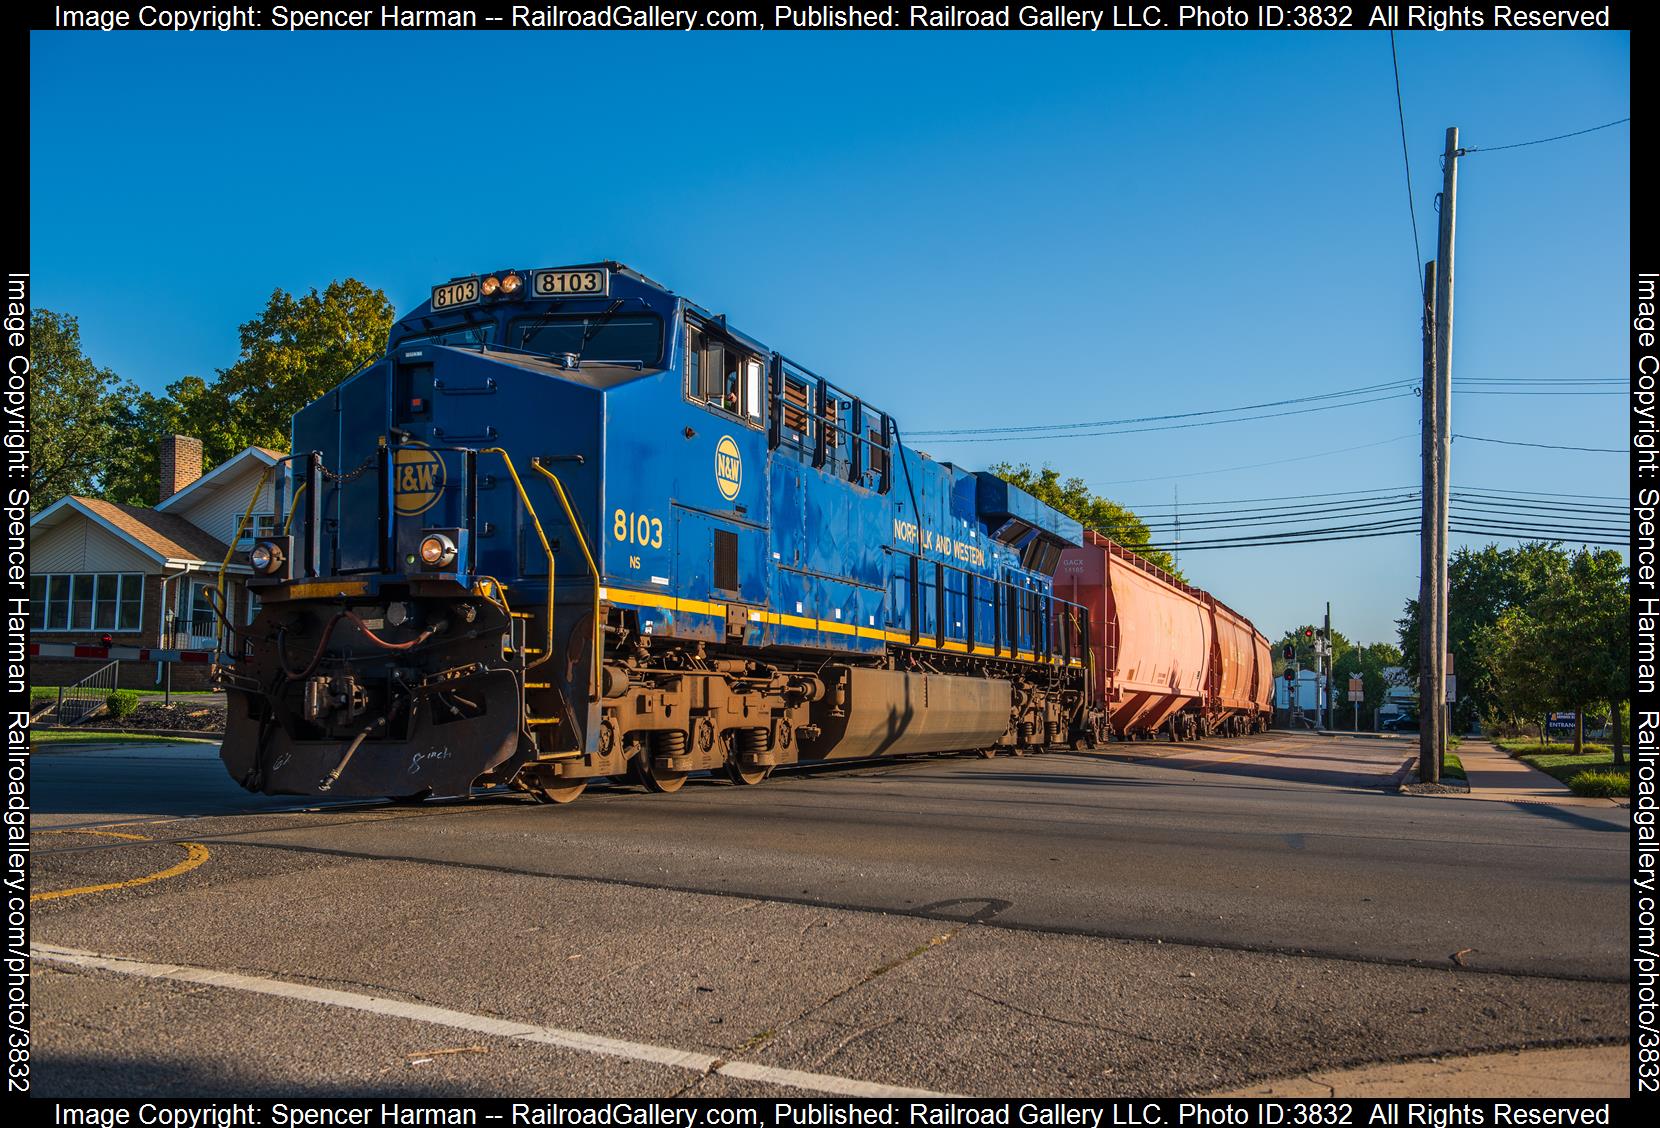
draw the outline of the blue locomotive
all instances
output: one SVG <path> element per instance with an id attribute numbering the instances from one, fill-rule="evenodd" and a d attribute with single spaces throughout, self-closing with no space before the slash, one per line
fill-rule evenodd
<path id="1" fill-rule="evenodd" d="M 1051 578 L 1062 549 L 1081 540 L 1080 525 L 993 475 L 963 470 L 906 447 L 890 415 L 637 272 L 612 262 L 452 278 L 392 329 L 386 353 L 295 416 L 281 508 L 289 514 L 283 535 L 260 538 L 248 555 L 262 611 L 234 642 L 220 678 L 232 697 L 222 759 L 245 788 L 272 793 L 399 797 L 466 794 L 473 786 L 508 785 L 554 803 L 574 799 L 593 778 L 630 777 L 652 791 L 676 791 L 691 772 L 720 771 L 739 784 L 757 784 L 777 765 L 837 758 L 1028 748 L 1105 739 L 1105 721 L 1085 675 L 1090 627 L 1084 609 L 1054 598 Z"/>

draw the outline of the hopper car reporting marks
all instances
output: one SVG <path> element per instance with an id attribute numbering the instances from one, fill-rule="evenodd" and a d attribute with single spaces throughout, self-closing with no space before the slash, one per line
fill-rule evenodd
<path id="1" fill-rule="evenodd" d="M 552 803 L 573 800 L 593 778 L 630 777 L 651 791 L 677 791 L 691 772 L 722 771 L 738 785 L 758 784 L 778 765 L 844 758 L 1093 745 L 1156 714 L 1210 733 L 1251 712 L 1239 662 L 1248 660 L 1250 625 L 1194 589 L 1211 623 L 1200 694 L 1132 713 L 1120 702 L 1143 675 L 1102 671 L 1129 651 L 1128 598 L 1102 588 L 1091 605 L 1057 594 L 1053 577 L 1065 553 L 1090 544 L 1078 523 L 991 474 L 966 471 L 907 448 L 888 414 L 625 266 L 609 262 L 451 278 L 393 327 L 386 352 L 293 417 L 292 450 L 275 475 L 282 534 L 259 537 L 247 558 L 261 611 L 245 628 L 221 621 L 219 680 L 230 696 L 222 761 L 246 789 L 278 794 L 402 797 L 466 795 L 475 786 L 509 785 Z"/>

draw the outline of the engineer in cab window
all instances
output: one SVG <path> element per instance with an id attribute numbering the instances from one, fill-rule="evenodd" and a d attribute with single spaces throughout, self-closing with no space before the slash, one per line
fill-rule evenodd
<path id="1" fill-rule="evenodd" d="M 686 366 L 688 387 L 698 401 L 723 409 L 735 416 L 759 419 L 761 415 L 761 365 L 759 361 L 722 342 L 713 339 L 699 327 L 688 325 Z"/>

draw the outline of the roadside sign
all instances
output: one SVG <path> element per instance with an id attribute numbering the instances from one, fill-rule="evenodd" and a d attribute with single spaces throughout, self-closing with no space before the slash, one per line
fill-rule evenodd
<path id="1" fill-rule="evenodd" d="M 1572 712 L 1556 712 L 1550 714 L 1546 726 L 1551 729 L 1573 729 L 1575 722 L 1576 714 Z"/>
<path id="2" fill-rule="evenodd" d="M 1364 694 L 1363 679 L 1358 675 L 1349 677 L 1348 688 L 1348 699 L 1352 702 L 1364 702 Z"/>

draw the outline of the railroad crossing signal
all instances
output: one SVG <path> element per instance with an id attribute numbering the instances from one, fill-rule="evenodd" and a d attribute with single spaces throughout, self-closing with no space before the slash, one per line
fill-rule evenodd
<path id="1" fill-rule="evenodd" d="M 1286 661 L 1290 662 L 1295 660 L 1296 650 L 1295 645 L 1291 643 L 1286 643 L 1283 649 L 1283 656 Z"/>
<path id="2" fill-rule="evenodd" d="M 1296 681 L 1296 671 L 1292 668 L 1288 666 L 1284 671 L 1284 679 L 1289 683 Z"/>

